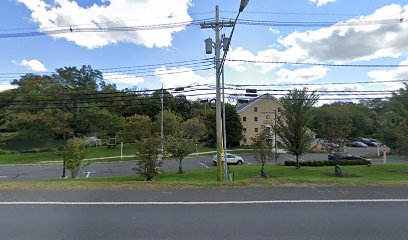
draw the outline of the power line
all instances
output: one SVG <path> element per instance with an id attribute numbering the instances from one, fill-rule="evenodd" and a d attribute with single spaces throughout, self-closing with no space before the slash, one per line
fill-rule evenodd
<path id="1" fill-rule="evenodd" d="M 313 16 L 357 16 L 361 14 L 343 13 L 321 13 L 295 12 L 277 12 L 259 11 L 245 11 L 245 14 L 260 14 L 279 15 L 294 15 Z M 222 12 L 228 13 L 232 13 L 236 14 L 236 11 L 219 11 Z"/>
<path id="2" fill-rule="evenodd" d="M 280 64 L 301 65 L 319 66 L 336 67 L 346 67 L 367 68 L 389 68 L 404 67 L 408 67 L 408 64 L 338 64 L 322 63 L 302 62 L 279 61 L 269 61 L 255 60 L 235 59 L 226 59 L 226 61 L 235 62 L 255 63 L 268 64 Z"/>
<path id="3" fill-rule="evenodd" d="M 137 31 L 156 30 L 178 28 L 198 25 L 204 21 L 212 20 L 210 19 L 202 19 L 198 20 L 173 23 L 158 24 L 150 25 L 128 26 L 121 26 L 99 27 L 71 27 L 73 26 L 40 31 L 21 32 L 9 33 L 0 33 L 0 38 L 17 38 L 30 37 L 50 35 L 73 34 L 74 33 L 93 33 L 116 32 L 130 32 Z"/>
<path id="4" fill-rule="evenodd" d="M 390 19 L 368 20 L 355 20 L 343 22 L 327 22 L 321 21 L 317 22 L 305 21 L 272 21 L 241 19 L 237 23 L 237 24 L 257 26 L 285 27 L 327 27 L 334 26 L 338 27 L 359 26 L 381 25 L 394 24 L 399 24 L 406 23 L 406 20 L 403 18 L 393 18 L 395 19 Z M 228 18 L 225 18 L 223 20 L 227 22 Z"/>
<path id="5" fill-rule="evenodd" d="M 0 33 L 0 38 L 14 38 L 31 37 L 49 35 L 55 35 L 77 33 L 92 33 L 115 32 L 127 32 L 138 31 L 155 30 L 176 28 L 199 25 L 206 21 L 211 21 L 212 17 L 207 19 L 204 19 L 173 23 L 167 23 L 150 25 L 128 26 L 91 27 L 78 27 L 72 26 L 60 28 L 55 28 L 48 30 L 24 32 Z M 365 20 L 359 20 L 344 22 L 312 22 L 308 21 L 304 22 L 298 21 L 293 22 L 277 21 L 252 20 L 248 19 L 240 19 L 237 24 L 247 25 L 268 26 L 293 27 L 319 27 L 332 26 L 334 25 L 339 27 L 346 26 L 359 26 L 372 25 L 395 24 L 407 23 L 404 18 L 397 18 L 395 19 Z M 223 21 L 229 21 L 230 19 L 224 17 Z"/>

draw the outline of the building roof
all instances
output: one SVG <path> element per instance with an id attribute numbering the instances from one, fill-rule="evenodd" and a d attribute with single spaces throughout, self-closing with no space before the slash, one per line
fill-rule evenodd
<path id="1" fill-rule="evenodd" d="M 274 97 L 268 93 L 266 93 L 254 99 L 250 100 L 250 102 L 248 103 L 243 104 L 237 107 L 237 113 L 241 113 L 247 109 L 255 105 L 260 101 L 266 99 L 271 99 L 275 101 L 280 105 L 280 104 L 277 98 Z"/>

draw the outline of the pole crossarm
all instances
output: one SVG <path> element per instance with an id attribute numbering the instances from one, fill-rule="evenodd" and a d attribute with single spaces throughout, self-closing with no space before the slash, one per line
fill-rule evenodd
<path id="1" fill-rule="evenodd" d="M 200 27 L 203 29 L 209 29 L 207 28 L 215 29 L 217 25 L 221 28 L 226 27 L 233 27 L 235 25 L 234 21 L 219 21 L 221 22 L 216 23 L 218 22 L 210 22 L 206 23 L 206 22 L 200 24 Z"/>

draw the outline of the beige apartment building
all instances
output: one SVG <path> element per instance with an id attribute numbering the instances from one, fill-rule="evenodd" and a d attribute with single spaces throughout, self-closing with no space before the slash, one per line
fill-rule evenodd
<path id="1" fill-rule="evenodd" d="M 279 110 L 281 106 L 279 102 L 276 98 L 269 94 L 264 94 L 253 100 L 248 103 L 242 104 L 237 106 L 237 112 L 240 117 L 241 121 L 243 125 L 243 138 L 241 141 L 241 145 L 252 145 L 252 138 L 256 137 L 258 134 L 266 128 L 269 129 L 273 133 L 272 127 L 274 126 L 276 114 L 279 114 Z M 273 147 L 275 144 L 275 134 L 272 134 Z M 277 137 L 278 147 L 279 145 L 279 137 Z"/>

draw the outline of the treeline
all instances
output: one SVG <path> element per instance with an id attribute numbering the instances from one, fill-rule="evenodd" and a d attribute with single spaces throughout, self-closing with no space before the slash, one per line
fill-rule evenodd
<path id="1" fill-rule="evenodd" d="M 55 74 L 47 75 L 28 74 L 11 82 L 17 88 L 0 92 L 0 133 L 10 133 L 29 138 L 37 136 L 48 138 L 62 139 L 64 131 L 67 138 L 96 136 L 103 139 L 110 137 L 117 137 L 118 141 L 133 142 L 148 136 L 160 135 L 161 105 L 161 96 L 163 93 L 164 115 L 164 132 L 166 136 L 182 131 L 186 136 L 196 139 L 213 147 L 216 141 L 215 120 L 215 111 L 209 107 L 208 103 L 187 100 L 188 96 L 194 97 L 197 93 L 192 89 L 173 89 L 150 91 L 134 87 L 129 89 L 118 90 L 116 86 L 105 81 L 102 72 L 95 70 L 90 66 L 66 67 L 55 70 Z M 313 108 L 313 120 L 309 126 L 319 137 L 326 138 L 333 134 L 332 130 L 341 128 L 342 137 L 350 139 L 363 136 L 377 138 L 389 146 L 402 152 L 408 152 L 408 86 L 406 83 L 403 88 L 395 92 L 392 97 L 387 100 L 369 100 L 353 103 L 338 102 Z M 242 136 L 242 125 L 233 105 L 227 104 L 226 111 L 227 141 L 229 146 L 238 146 Z"/>
<path id="2" fill-rule="evenodd" d="M 313 112 L 314 118 L 310 128 L 314 130 L 320 137 L 326 138 L 332 135 L 335 129 L 341 130 L 343 136 L 351 140 L 356 137 L 369 137 L 378 139 L 393 149 L 406 154 L 408 153 L 408 84 L 404 84 L 404 87 L 393 93 L 392 97 L 387 100 L 364 100 L 357 104 L 353 103 L 337 102 L 331 104 L 327 104 L 320 107 L 314 108 Z"/>
<path id="3" fill-rule="evenodd" d="M 28 74 L 12 82 L 16 88 L 0 92 L 0 132 L 15 133 L 19 136 L 28 138 L 37 137 L 62 139 L 65 132 L 66 138 L 95 136 L 99 138 L 117 137 L 119 141 L 134 142 L 146 137 L 160 134 L 161 110 L 161 99 L 163 99 L 164 110 L 164 136 L 182 132 L 187 136 L 198 140 L 209 145 L 215 145 L 215 114 L 208 104 L 188 100 L 185 93 L 190 90 L 178 92 L 174 89 L 150 91 L 136 88 L 118 90 L 115 84 L 109 84 L 104 80 L 102 72 L 95 70 L 90 66 L 82 66 L 81 68 L 71 67 L 59 68 L 53 75 L 42 75 Z M 233 106 L 227 104 L 226 118 L 229 123 L 227 139 L 230 146 L 237 146 L 241 137 L 242 126 Z"/>

